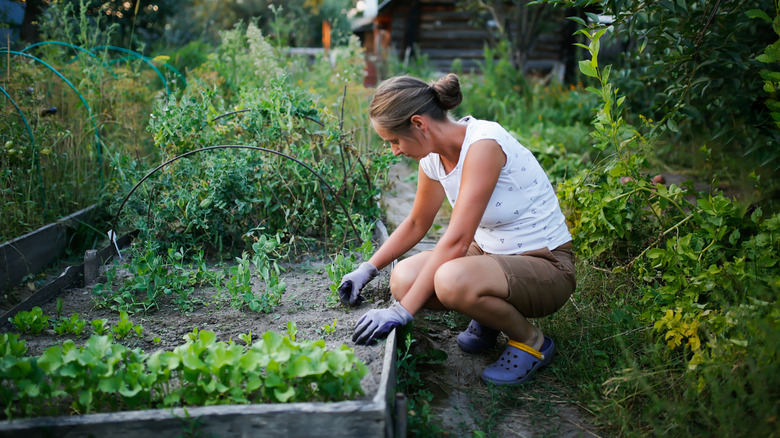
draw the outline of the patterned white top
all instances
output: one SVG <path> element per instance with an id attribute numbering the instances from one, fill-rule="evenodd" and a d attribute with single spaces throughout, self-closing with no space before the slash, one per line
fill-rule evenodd
<path id="1" fill-rule="evenodd" d="M 572 240 L 551 183 L 533 154 L 497 123 L 475 119 L 469 116 L 457 122 L 468 125 L 457 166 L 447 175 L 438 154 L 432 153 L 420 160 L 420 166 L 428 177 L 441 183 L 452 206 L 456 205 L 460 187 L 464 160 L 472 144 L 483 139 L 494 139 L 506 154 L 507 162 L 502 168 L 495 188 L 475 234 L 475 241 L 485 252 L 495 254 L 517 254 L 546 247 L 553 249 Z"/>

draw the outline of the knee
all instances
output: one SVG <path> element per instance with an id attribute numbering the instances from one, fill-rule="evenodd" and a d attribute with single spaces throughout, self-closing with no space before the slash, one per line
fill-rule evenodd
<path id="1" fill-rule="evenodd" d="M 469 281 L 464 274 L 464 268 L 454 261 L 450 261 L 442 265 L 437 271 L 434 277 L 434 287 L 436 295 L 440 302 L 449 309 L 456 310 L 468 307 L 472 305 L 472 294 L 469 293 Z"/>
<path id="2" fill-rule="evenodd" d="M 411 287 L 416 277 L 417 270 L 413 269 L 409 262 L 409 258 L 399 262 L 392 271 L 390 279 L 390 286 L 391 292 L 394 298 L 399 301 L 403 298 Z"/>

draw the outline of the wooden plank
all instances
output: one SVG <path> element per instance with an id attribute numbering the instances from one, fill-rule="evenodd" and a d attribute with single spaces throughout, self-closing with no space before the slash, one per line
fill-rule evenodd
<path id="1" fill-rule="evenodd" d="M 19 312 L 29 311 L 34 307 L 41 306 L 60 295 L 67 289 L 77 285 L 83 285 L 83 278 L 84 268 L 83 264 L 72 266 L 68 266 L 60 276 L 32 294 L 32 295 L 3 314 L 0 318 L 0 329 L 6 329 L 13 326 L 8 320 L 12 318 Z M 112 244 L 98 251 L 97 257 L 100 264 L 104 264 L 112 258 L 116 252 Z M 138 233 L 138 229 L 123 236 L 117 240 L 117 245 L 121 248 L 126 248 Z"/>
<path id="2" fill-rule="evenodd" d="M 73 232 L 81 222 L 88 222 L 90 217 L 98 209 L 95 204 L 61 219 L 55 223 L 49 224 L 27 234 L 0 245 L 0 289 L 8 290 L 20 284 L 27 275 L 38 273 L 45 267 L 58 258 L 67 245 Z"/>
<path id="3" fill-rule="evenodd" d="M 421 40 L 425 39 L 444 40 L 451 40 L 454 44 L 464 40 L 486 40 L 489 36 L 485 31 L 476 29 L 464 29 L 455 27 L 443 26 L 421 26 L 420 33 Z"/>
<path id="4" fill-rule="evenodd" d="M 15 316 L 18 312 L 29 311 L 34 307 L 43 305 L 62 293 L 66 289 L 80 281 L 83 277 L 83 264 L 76 266 L 68 266 L 62 274 L 56 279 L 34 293 L 24 301 L 18 304 L 0 317 L 0 328 L 5 328 L 13 326 L 8 320 Z"/>
<path id="5" fill-rule="evenodd" d="M 12 438 L 28 438 L 32 436 L 55 436 L 65 438 L 78 438 L 120 436 L 124 438 L 174 437 L 183 436 L 256 437 L 281 436 L 308 437 L 385 437 L 385 406 L 370 402 L 348 401 L 333 403 L 304 403 L 237 405 L 148 410 L 63 417 L 49 417 L 0 422 L 0 436 Z"/>
<path id="6" fill-rule="evenodd" d="M 419 48 L 424 51 L 433 50 L 440 50 L 442 49 L 447 50 L 468 51 L 472 52 L 476 51 L 483 52 L 484 48 L 487 43 L 486 41 L 462 41 L 458 43 L 454 43 L 450 41 L 445 42 L 427 39 L 418 45 Z"/>
<path id="7" fill-rule="evenodd" d="M 424 10 L 421 14 L 421 21 L 425 21 L 427 22 L 440 20 L 441 21 L 446 21 L 453 22 L 457 21 L 466 22 L 474 18 L 474 14 L 468 12 L 462 11 L 434 11 Z"/>

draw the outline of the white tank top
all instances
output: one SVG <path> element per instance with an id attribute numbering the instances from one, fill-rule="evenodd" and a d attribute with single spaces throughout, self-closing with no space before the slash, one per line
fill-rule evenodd
<path id="1" fill-rule="evenodd" d="M 420 160 L 420 166 L 427 176 L 441 183 L 452 206 L 456 205 L 461 181 L 463 164 L 467 153 L 472 144 L 483 139 L 495 139 L 506 155 L 507 161 L 501 170 L 497 183 L 475 234 L 474 239 L 484 252 L 495 254 L 517 254 L 546 247 L 553 249 L 572 240 L 553 188 L 547 176 L 531 152 L 523 146 L 502 127 L 497 123 L 466 117 L 457 122 L 468 125 L 457 166 L 447 175 L 438 154 L 432 153 Z"/>

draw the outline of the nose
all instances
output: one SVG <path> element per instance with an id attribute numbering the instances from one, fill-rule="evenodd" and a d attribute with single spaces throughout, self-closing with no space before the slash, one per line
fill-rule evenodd
<path id="1" fill-rule="evenodd" d="M 395 145 L 391 145 L 391 149 L 394 155 L 394 156 L 398 156 L 402 154 L 401 150 Z"/>

